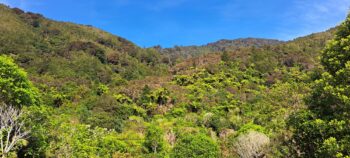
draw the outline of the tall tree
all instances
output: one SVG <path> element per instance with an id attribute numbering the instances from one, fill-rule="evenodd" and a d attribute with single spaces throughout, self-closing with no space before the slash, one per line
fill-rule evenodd
<path id="1" fill-rule="evenodd" d="M 24 130 L 24 122 L 28 120 L 34 121 L 31 119 L 26 119 L 23 117 L 21 117 L 21 111 L 23 106 L 40 105 L 40 99 L 38 93 L 38 91 L 32 84 L 29 80 L 25 71 L 18 67 L 15 63 L 10 57 L 4 56 L 0 56 L 0 137 L 1 153 L 3 157 L 6 157 L 9 153 L 18 149 L 23 141 L 30 132 Z M 37 125 L 37 126 L 32 128 L 34 132 L 31 133 L 36 133 L 36 128 L 41 125 Z M 36 114 L 35 118 L 40 118 L 40 116 Z"/>
<path id="2" fill-rule="evenodd" d="M 320 79 L 315 81 L 315 85 L 311 94 L 307 101 L 308 105 L 308 110 L 300 112 L 291 118 L 290 122 L 293 126 L 295 130 L 294 139 L 297 144 L 299 153 L 305 157 L 343 157 L 350 156 L 350 123 L 349 119 L 350 113 L 350 14 L 340 27 L 333 40 L 330 41 L 324 50 L 321 57 L 321 61 L 325 71 Z"/>

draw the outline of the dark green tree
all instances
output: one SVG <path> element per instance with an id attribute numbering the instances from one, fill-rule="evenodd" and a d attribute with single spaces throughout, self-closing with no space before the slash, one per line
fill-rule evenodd
<path id="1" fill-rule="evenodd" d="M 222 55 L 221 56 L 221 60 L 225 62 L 228 62 L 230 59 L 227 51 L 223 51 Z"/>
<path id="2" fill-rule="evenodd" d="M 152 101 L 150 100 L 149 96 L 151 95 L 151 90 L 149 86 L 147 85 L 145 85 L 142 90 L 141 94 L 140 95 L 140 99 L 139 97 L 138 101 L 140 105 L 147 104 Z"/>

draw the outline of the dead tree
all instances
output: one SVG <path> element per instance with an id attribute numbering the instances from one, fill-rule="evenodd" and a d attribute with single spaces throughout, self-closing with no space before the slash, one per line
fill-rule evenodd
<path id="1" fill-rule="evenodd" d="M 29 133 L 29 131 L 23 129 L 24 127 L 24 122 L 20 120 L 20 117 L 22 113 L 17 109 L 11 106 L 0 104 L 0 155 L 4 158 L 12 151 L 18 147 L 19 143 L 27 137 Z"/>
<path id="2" fill-rule="evenodd" d="M 251 131 L 246 134 L 245 134 L 238 136 L 236 141 L 234 145 L 236 151 L 238 155 L 242 158 L 261 158 L 266 157 L 265 154 L 265 150 L 268 146 L 270 142 L 269 137 L 262 133 L 254 131 Z"/>

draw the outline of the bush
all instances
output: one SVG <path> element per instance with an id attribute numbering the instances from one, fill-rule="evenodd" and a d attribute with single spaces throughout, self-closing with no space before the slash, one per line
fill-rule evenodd
<path id="1" fill-rule="evenodd" d="M 164 133 L 161 128 L 158 127 L 154 125 L 150 125 L 147 129 L 146 136 L 144 144 L 143 144 L 146 149 L 147 153 L 159 153 L 163 151 L 165 146 L 165 142 L 163 137 Z"/>
<path id="2" fill-rule="evenodd" d="M 26 72 L 17 66 L 11 58 L 4 56 L 0 56 L 0 99 L 7 104 L 13 105 L 16 106 L 20 106 L 39 105 L 40 100 L 39 99 L 37 90 L 28 79 L 27 76 Z"/>
<path id="3" fill-rule="evenodd" d="M 132 104 L 128 104 L 130 100 L 130 98 L 126 97 L 123 95 L 118 95 L 112 96 L 105 94 L 103 95 L 98 97 L 87 103 L 87 106 L 90 106 L 91 112 L 87 113 L 88 116 L 81 116 L 81 120 L 85 123 L 92 125 L 93 127 L 97 127 L 95 126 L 116 130 L 117 132 L 121 132 L 123 128 L 124 124 L 124 121 L 128 119 L 130 115 L 131 116 L 134 115 L 139 116 L 139 115 L 143 116 L 144 115 L 142 109 L 136 108 L 138 107 Z"/>
<path id="4" fill-rule="evenodd" d="M 97 95 L 102 96 L 100 95 L 108 93 L 109 89 L 106 85 L 102 84 L 99 84 L 97 90 Z"/>
<path id="5" fill-rule="evenodd" d="M 251 131 L 255 131 L 263 133 L 265 133 L 266 129 L 265 131 L 265 128 L 259 125 L 257 125 L 252 123 L 248 123 L 244 125 L 238 130 L 238 134 L 242 134 L 249 133 Z"/>
<path id="6" fill-rule="evenodd" d="M 61 134 L 55 135 L 53 140 L 50 144 L 50 148 L 47 153 L 48 157 L 54 156 L 61 157 L 112 157 L 113 154 L 118 152 L 123 153 L 127 152 L 126 144 L 118 139 L 117 135 L 114 131 L 110 131 L 99 127 L 93 128 L 87 125 L 81 124 L 76 125 L 63 123 L 55 130 Z"/>
<path id="7" fill-rule="evenodd" d="M 215 158 L 219 157 L 219 148 L 217 144 L 212 139 L 207 136 L 203 134 L 197 134 L 195 135 L 186 135 L 177 142 L 174 147 L 170 156 L 172 158 Z"/>

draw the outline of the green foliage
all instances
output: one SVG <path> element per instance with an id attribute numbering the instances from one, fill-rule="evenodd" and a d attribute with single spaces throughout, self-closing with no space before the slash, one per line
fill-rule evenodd
<path id="1" fill-rule="evenodd" d="M 164 133 L 161 128 L 160 128 L 155 125 L 151 124 L 152 125 L 148 126 L 147 130 L 146 130 L 144 146 L 147 153 L 160 153 L 163 151 L 164 151 L 165 146 L 164 137 Z"/>
<path id="2" fill-rule="evenodd" d="M 14 62 L 10 57 L 2 56 L 0 56 L 0 96 L 1 100 L 7 104 L 16 106 L 21 107 L 21 106 L 38 105 L 40 104 L 40 100 L 38 96 L 38 92 L 36 88 L 34 88 L 34 87 L 28 79 L 26 72 L 17 66 Z"/>
<path id="3" fill-rule="evenodd" d="M 156 103 L 161 106 L 162 105 L 167 104 L 170 99 L 169 94 L 170 96 L 170 92 L 165 88 L 162 88 L 155 90 L 150 97 L 151 101 L 155 102 Z"/>
<path id="4" fill-rule="evenodd" d="M 125 104 L 131 104 L 132 103 L 132 99 L 127 96 L 123 94 L 118 94 L 114 95 L 114 97 L 118 103 Z"/>
<path id="5" fill-rule="evenodd" d="M 148 115 L 153 115 L 157 113 L 157 108 L 159 107 L 166 106 L 169 102 L 171 100 L 170 95 L 170 91 L 165 88 L 160 88 L 153 90 L 152 90 L 146 85 L 142 90 L 142 91 L 138 100 L 138 103 L 147 110 Z"/>
<path id="6" fill-rule="evenodd" d="M 344 23 L 339 28 L 334 39 L 328 43 L 322 54 L 321 62 L 326 71 L 322 74 L 321 78 L 315 81 L 315 85 L 311 94 L 308 99 L 309 111 L 297 113 L 291 122 L 295 130 L 293 138 L 302 153 L 304 157 L 343 157 L 350 156 L 349 149 L 350 145 L 349 140 L 350 137 L 349 132 L 350 131 L 349 120 L 350 101 L 349 98 L 350 90 L 349 86 L 350 64 L 349 37 L 350 33 L 349 29 L 350 25 L 350 18 L 348 17 Z"/>
<path id="7" fill-rule="evenodd" d="M 256 131 L 262 133 L 266 133 L 266 128 L 265 130 L 263 126 L 262 128 L 262 126 L 251 123 L 248 123 L 244 125 L 239 129 L 237 134 L 239 135 L 240 134 L 244 134 L 249 132 L 250 131 Z"/>
<path id="8" fill-rule="evenodd" d="M 175 108 L 171 111 L 171 115 L 174 117 L 180 117 L 185 115 L 187 111 L 186 110 L 185 108 Z"/>
<path id="9" fill-rule="evenodd" d="M 342 23 L 337 32 L 335 38 L 328 43 L 323 52 L 321 61 L 324 67 L 331 75 L 335 75 L 338 71 L 344 68 L 347 63 L 350 59 L 350 55 L 349 57 L 350 52 L 349 45 L 350 39 L 349 37 L 350 31 L 348 28 L 350 25 L 350 16 L 348 16 L 346 20 Z"/>
<path id="10" fill-rule="evenodd" d="M 248 137 L 251 131 L 259 131 L 262 138 L 270 138 L 269 150 L 262 152 L 266 157 L 345 157 L 349 155 L 349 89 L 348 85 L 350 72 L 348 41 L 348 20 L 340 27 L 336 37 L 325 49 L 322 55 L 321 62 L 327 72 L 318 67 L 320 63 L 318 57 L 327 40 L 332 38 L 335 29 L 286 42 L 261 39 L 224 40 L 203 46 L 177 47 L 166 49 L 159 47 L 142 49 L 125 39 L 107 33 L 93 27 L 53 21 L 36 14 L 8 8 L 0 4 L 0 52 L 10 55 L 14 60 L 0 55 L 0 90 L 1 98 L 4 102 L 16 105 L 39 105 L 38 92 L 28 80 L 25 72 L 13 63 L 15 62 L 27 71 L 35 86 L 39 88 L 42 100 L 47 106 L 24 106 L 23 111 L 25 115 L 26 127 L 31 127 L 31 135 L 28 139 L 28 144 L 21 149 L 17 157 L 232 157 L 237 155 L 235 145 L 238 138 L 249 138 L 249 145 L 256 145 L 254 137 Z M 310 94 L 310 87 L 314 88 L 307 100 L 308 109 L 305 109 L 304 97 Z M 256 151 L 241 149 L 241 151 Z M 206 133 L 210 136 L 197 133 Z"/>
<path id="11" fill-rule="evenodd" d="M 91 42 L 85 42 L 75 41 L 77 42 L 72 42 L 69 47 L 69 50 L 72 51 L 83 51 L 88 53 L 96 57 L 100 60 L 101 63 L 107 63 L 107 58 L 105 54 L 105 51 L 99 47 L 95 44 Z"/>
<path id="12" fill-rule="evenodd" d="M 161 58 L 159 53 L 154 49 L 153 48 L 149 48 L 144 51 L 145 52 L 140 53 L 139 57 L 141 62 L 144 62 L 150 65 L 155 65 L 160 63 L 160 58 Z"/>
<path id="13" fill-rule="evenodd" d="M 29 144 L 25 147 L 21 149 L 23 151 L 19 154 L 25 154 L 23 155 L 18 155 L 20 156 L 24 156 L 41 157 L 45 156 L 45 152 L 49 149 L 50 135 L 50 118 L 54 113 L 53 114 L 54 109 L 51 107 L 45 106 L 41 105 L 43 106 L 35 106 L 23 107 L 22 111 L 24 115 L 23 117 L 25 122 L 25 126 L 30 128 L 30 136 L 28 139 Z"/>
<path id="14" fill-rule="evenodd" d="M 175 145 L 175 146 L 172 151 L 170 157 L 175 158 L 214 158 L 219 157 L 219 148 L 217 144 L 209 137 L 203 134 L 199 134 L 193 135 L 189 134 L 179 139 Z"/>
<path id="15" fill-rule="evenodd" d="M 253 53 L 251 57 L 250 58 L 251 63 L 254 63 L 255 68 L 260 72 L 264 73 L 273 72 L 273 70 L 277 67 L 278 63 L 275 52 L 271 51 L 262 51 L 256 52 L 258 51 L 253 51 Z M 290 64 L 289 67 L 293 66 L 294 65 Z"/>
<path id="16" fill-rule="evenodd" d="M 327 157 L 339 157 L 341 155 L 342 158 L 343 156 L 344 155 L 340 153 L 341 150 L 339 144 L 335 138 L 333 137 L 329 137 L 331 138 L 326 139 L 323 143 L 322 147 L 321 147 L 319 152 L 321 153 L 320 155 Z"/>
<path id="17" fill-rule="evenodd" d="M 143 105 L 141 104 L 147 104 L 151 102 L 151 98 L 149 97 L 151 94 L 151 90 L 149 86 L 147 85 L 145 85 L 142 90 L 141 94 L 140 95 L 139 102 L 138 100 L 139 104 Z"/>
<path id="18" fill-rule="evenodd" d="M 230 58 L 227 51 L 224 51 L 221 56 L 221 60 L 224 62 L 228 62 L 230 59 Z"/>
<path id="19" fill-rule="evenodd" d="M 105 94 L 109 92 L 109 88 L 105 85 L 103 84 L 99 84 L 97 88 L 97 95 L 101 95 Z"/>
<path id="20" fill-rule="evenodd" d="M 191 82 L 192 78 L 191 77 L 184 75 L 176 75 L 173 80 L 179 85 L 182 86 L 186 86 L 194 83 L 193 82 L 192 80 Z"/>
<path id="21" fill-rule="evenodd" d="M 90 111 L 85 115 L 81 116 L 81 120 L 86 123 L 90 124 L 94 127 L 101 127 L 109 129 L 113 129 L 119 132 L 123 131 L 124 123 L 129 117 L 134 115 L 143 117 L 145 115 L 145 111 L 134 104 L 131 104 L 131 99 L 126 96 L 121 94 L 112 96 L 106 94 L 101 96 L 94 99 L 88 103 L 92 106 Z"/>
<path id="22" fill-rule="evenodd" d="M 293 137 L 297 144 L 300 150 L 304 152 L 302 156 L 309 157 L 319 157 L 325 155 L 329 155 L 329 157 L 335 157 L 337 153 L 346 154 L 347 152 L 347 148 L 350 146 L 345 142 L 349 142 L 349 138 L 346 134 L 349 132 L 348 125 L 347 121 L 341 120 L 323 120 L 318 118 L 314 116 L 312 112 L 301 112 L 296 116 L 292 117 L 292 122 L 295 129 L 294 133 L 294 137 Z M 335 147 L 334 142 L 338 143 Z M 340 142 L 335 141 L 338 139 L 342 141 L 338 141 Z"/>
<path id="23" fill-rule="evenodd" d="M 112 131 L 107 131 L 106 129 L 98 128 L 93 128 L 93 129 L 86 125 L 75 125 L 63 123 L 56 129 L 59 135 L 55 135 L 55 141 L 50 142 L 49 156 L 56 156 L 79 157 L 112 157 L 113 154 L 119 152 L 127 152 L 126 144 L 118 139 L 117 135 Z"/>

